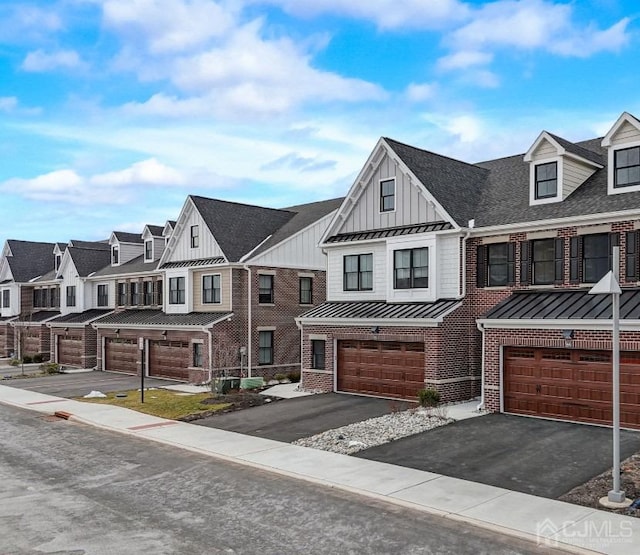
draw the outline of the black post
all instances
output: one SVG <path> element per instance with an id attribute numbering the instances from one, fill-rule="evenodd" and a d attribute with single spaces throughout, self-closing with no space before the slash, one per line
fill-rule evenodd
<path id="1" fill-rule="evenodd" d="M 144 378 L 145 374 L 144 361 L 144 339 L 139 337 L 139 347 L 141 355 L 141 360 L 140 358 L 141 364 L 141 403 L 144 403 Z"/>

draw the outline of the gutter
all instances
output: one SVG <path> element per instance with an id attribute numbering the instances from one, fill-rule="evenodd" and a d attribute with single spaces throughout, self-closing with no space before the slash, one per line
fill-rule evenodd
<path id="1" fill-rule="evenodd" d="M 485 406 L 485 329 L 482 323 L 477 322 L 477 329 L 481 332 L 482 336 L 481 363 L 481 397 L 480 402 L 475 409 L 478 411 L 484 410 Z"/>

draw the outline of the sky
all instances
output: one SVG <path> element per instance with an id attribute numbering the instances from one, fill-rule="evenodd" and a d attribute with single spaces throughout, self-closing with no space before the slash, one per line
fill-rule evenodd
<path id="1" fill-rule="evenodd" d="M 633 0 L 497 0 L 493 2 L 446 0 L 0 0 L 0 239 L 55 241 L 105 239 L 112 230 L 141 232 L 145 224 L 161 225 L 177 217 L 188 193 L 278 208 L 345 195 L 381 135 L 470 163 L 525 152 L 543 129 L 574 141 L 603 136 L 624 110 L 640 116 L 639 23 L 640 4 Z"/>

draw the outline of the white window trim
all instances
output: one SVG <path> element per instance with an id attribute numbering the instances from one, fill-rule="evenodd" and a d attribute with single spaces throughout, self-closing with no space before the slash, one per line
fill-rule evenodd
<path id="1" fill-rule="evenodd" d="M 397 185 L 396 176 L 379 179 L 377 193 L 378 191 L 378 208 L 380 214 L 392 214 L 396 212 L 397 206 Z M 393 195 L 394 201 L 394 209 L 385 211 L 382 210 L 382 196 L 381 191 L 382 183 L 387 181 L 393 181 L 394 187 Z"/>
<path id="2" fill-rule="evenodd" d="M 111 265 L 114 266 L 119 266 L 121 263 L 121 255 L 119 245 L 112 245 L 111 248 Z M 118 262 L 114 264 L 114 252 L 118 252 Z"/>
<path id="3" fill-rule="evenodd" d="M 640 146 L 640 140 L 627 143 L 623 143 L 610 146 L 608 150 L 608 170 L 607 187 L 608 195 L 621 194 L 629 192 L 635 192 L 640 191 L 640 185 L 629 186 L 616 188 L 615 185 L 615 170 L 614 166 L 615 160 L 615 152 L 617 151 Z"/>
<path id="4" fill-rule="evenodd" d="M 433 302 L 437 300 L 438 296 L 437 247 L 437 243 L 436 236 L 430 236 L 418 238 L 391 240 L 387 242 L 387 302 L 410 302 L 414 301 Z M 394 254 L 395 250 L 413 249 L 418 248 L 429 248 L 429 268 L 428 277 L 429 287 L 425 288 L 397 289 L 394 288 Z"/>
<path id="5" fill-rule="evenodd" d="M 144 254 L 145 252 L 144 261 L 147 262 L 152 262 L 154 259 L 154 247 L 155 247 L 153 239 L 146 239 L 144 242 Z M 151 243 L 151 258 L 147 258 L 146 254 L 147 248 L 147 243 Z"/>
<path id="6" fill-rule="evenodd" d="M 222 304 L 222 298 L 223 286 L 222 273 L 206 273 L 201 275 L 200 288 L 201 286 L 201 303 L 204 307 L 204 305 L 218 305 Z M 210 276 L 219 276 L 220 302 L 205 302 L 204 297 L 204 278 Z"/>
<path id="7" fill-rule="evenodd" d="M 529 199 L 530 205 L 539 205 L 559 202 L 563 200 L 563 173 L 564 169 L 563 158 L 561 155 L 553 158 L 541 159 L 530 163 L 530 197 Z M 555 196 L 542 199 L 536 199 L 535 195 L 536 175 L 536 166 L 547 164 L 557 162 L 557 190 Z"/>

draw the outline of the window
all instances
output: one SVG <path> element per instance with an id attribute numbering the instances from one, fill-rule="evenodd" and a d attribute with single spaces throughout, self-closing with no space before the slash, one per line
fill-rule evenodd
<path id="1" fill-rule="evenodd" d="M 395 179 L 389 179 L 380 181 L 380 212 L 387 212 L 395 210 Z"/>
<path id="2" fill-rule="evenodd" d="M 536 240 L 532 241 L 532 283 L 536 285 L 545 285 L 554 283 L 556 276 L 555 265 L 555 238 L 548 239 Z"/>
<path id="3" fill-rule="evenodd" d="M 2 295 L 2 304 L 4 308 L 10 308 L 10 290 L 3 290 Z"/>
<path id="4" fill-rule="evenodd" d="M 605 233 L 603 234 L 583 235 L 583 274 L 582 279 L 584 283 L 595 283 L 601 279 L 609 270 L 610 263 L 609 258 L 610 249 L 609 234 Z"/>
<path id="5" fill-rule="evenodd" d="M 119 247 L 117 246 L 113 246 L 112 249 L 112 265 L 116 265 L 119 264 Z"/>
<path id="6" fill-rule="evenodd" d="M 97 307 L 104 307 L 108 306 L 108 286 L 105 284 L 101 284 L 97 286 Z"/>
<path id="7" fill-rule="evenodd" d="M 33 289 L 33 308 L 42 308 L 46 306 L 46 289 Z"/>
<path id="8" fill-rule="evenodd" d="M 199 226 L 197 225 L 193 225 L 190 229 L 190 240 L 191 248 L 195 248 L 199 247 Z"/>
<path id="9" fill-rule="evenodd" d="M 175 277 L 169 279 L 169 304 L 185 304 L 185 277 Z"/>
<path id="10" fill-rule="evenodd" d="M 311 364 L 313 369 L 325 369 L 325 340 L 311 340 L 312 354 L 312 359 Z"/>
<path id="11" fill-rule="evenodd" d="M 75 307 L 76 305 L 76 287 L 74 286 L 67 286 L 66 289 L 66 306 L 69 307 Z"/>
<path id="12" fill-rule="evenodd" d="M 400 289 L 423 288 L 428 288 L 428 248 L 398 250 L 394 251 L 394 289 Z"/>
<path id="13" fill-rule="evenodd" d="M 535 199 L 543 199 L 556 197 L 557 193 L 557 162 L 549 162 L 551 163 L 540 164 L 535 166 Z"/>
<path id="14" fill-rule="evenodd" d="M 162 305 L 163 303 L 163 298 L 162 293 L 163 283 L 161 279 L 160 279 L 155 282 L 155 288 L 156 304 L 158 305 Z"/>
<path id="15" fill-rule="evenodd" d="M 509 281 L 508 258 L 508 243 L 502 243 L 498 244 L 491 244 L 487 246 L 488 286 L 502 286 L 507 285 Z"/>
<path id="16" fill-rule="evenodd" d="M 273 331 L 259 331 L 259 364 L 263 365 L 268 364 L 273 364 Z"/>
<path id="17" fill-rule="evenodd" d="M 193 343 L 193 357 L 192 361 L 193 367 L 197 367 L 199 368 L 203 367 L 203 343 Z"/>
<path id="18" fill-rule="evenodd" d="M 135 281 L 130 282 L 131 305 L 135 306 L 143 304 L 142 287 L 141 282 Z"/>
<path id="19" fill-rule="evenodd" d="M 154 304 L 154 298 L 153 281 L 143 281 L 143 298 L 144 296 L 143 304 L 148 306 Z"/>
<path id="20" fill-rule="evenodd" d="M 220 275 L 203 275 L 202 292 L 202 302 L 206 304 L 217 303 L 221 303 L 221 285 Z"/>
<path id="21" fill-rule="evenodd" d="M 299 300 L 300 304 L 312 304 L 312 285 L 313 281 L 311 277 L 300 277 L 299 282 Z"/>
<path id="22" fill-rule="evenodd" d="M 49 289 L 49 306 L 52 308 L 59 308 L 60 304 L 59 291 L 60 290 L 56 287 Z"/>
<path id="23" fill-rule="evenodd" d="M 270 275 L 265 275 L 261 274 L 259 277 L 259 303 L 264 304 L 274 304 L 274 276 Z"/>
<path id="24" fill-rule="evenodd" d="M 117 290 L 118 290 L 117 294 L 118 306 L 126 306 L 128 303 L 128 288 L 126 282 L 119 282 L 117 286 Z"/>
<path id="25" fill-rule="evenodd" d="M 153 259 L 153 240 L 146 240 L 144 244 L 145 255 L 144 257 L 145 261 L 152 261 Z"/>
<path id="26" fill-rule="evenodd" d="M 363 254 L 361 255 L 348 255 L 344 257 L 343 289 L 346 291 L 360 291 L 373 289 L 373 254 Z"/>
<path id="27" fill-rule="evenodd" d="M 61 260 L 61 256 L 62 255 L 59 254 L 55 255 L 55 271 L 57 272 L 60 266 Z"/>
<path id="28" fill-rule="evenodd" d="M 625 187 L 635 185 L 640 185 L 640 146 L 629 148 L 614 151 L 615 162 L 614 160 L 614 187 Z"/>

